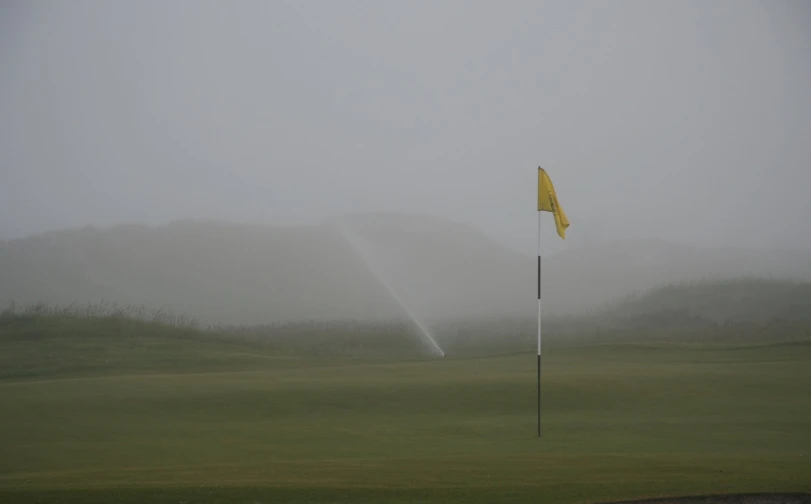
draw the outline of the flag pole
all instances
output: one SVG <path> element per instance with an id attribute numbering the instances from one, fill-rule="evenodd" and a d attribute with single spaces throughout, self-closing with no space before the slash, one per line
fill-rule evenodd
<path id="1" fill-rule="evenodd" d="M 565 231 L 569 224 L 568 219 L 559 204 L 553 185 L 546 172 L 539 165 L 538 170 L 538 266 L 537 280 L 538 284 L 538 299 L 537 356 L 537 409 L 538 417 L 537 432 L 539 439 L 541 435 L 541 380 L 542 328 L 541 319 L 542 313 L 541 294 L 541 239 L 542 223 L 541 212 L 546 210 L 554 215 L 557 234 L 565 240 Z"/>
<path id="2" fill-rule="evenodd" d="M 537 435 L 541 438 L 541 350 L 542 336 L 541 317 L 542 313 L 541 294 L 541 213 L 540 209 L 538 212 L 538 222 L 537 253 L 538 257 L 537 268 L 537 290 L 538 310 L 537 333 Z M 540 166 L 539 168 L 539 176 L 540 174 Z"/>

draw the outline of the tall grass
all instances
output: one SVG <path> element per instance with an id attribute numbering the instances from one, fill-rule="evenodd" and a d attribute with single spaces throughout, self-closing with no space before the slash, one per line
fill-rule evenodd
<path id="1" fill-rule="evenodd" d="M 11 338 L 17 341 L 62 338 L 82 336 L 97 339 L 101 337 L 117 338 L 138 336 L 170 340 L 195 338 L 207 342 L 215 341 L 248 346 L 268 351 L 316 357 L 322 356 L 386 357 L 391 358 L 418 357 L 424 354 L 414 328 L 404 321 L 304 321 L 255 326 L 219 325 L 201 325 L 196 319 L 162 310 L 148 310 L 141 306 L 127 306 L 103 301 L 94 305 L 70 305 L 66 307 L 38 303 L 22 306 L 12 302 L 0 312 L 0 343 Z"/>
<path id="2" fill-rule="evenodd" d="M 71 304 L 67 306 L 62 306 L 40 302 L 23 305 L 19 305 L 12 300 L 0 313 L 0 321 L 14 319 L 22 319 L 36 317 L 70 317 L 120 319 L 128 319 L 165 325 L 174 327 L 201 328 L 198 320 L 183 314 L 174 314 L 162 309 L 148 309 L 143 305 L 122 305 L 102 299 L 98 304 Z"/>
<path id="3" fill-rule="evenodd" d="M 671 285 L 621 300 L 600 313 L 588 315 L 544 318 L 544 344 L 548 347 L 619 342 L 699 342 L 729 344 L 811 340 L 811 284 L 745 279 L 728 281 Z M 129 327 L 128 332 L 142 331 L 172 337 L 181 336 L 244 342 L 283 352 L 309 356 L 424 357 L 428 355 L 420 342 L 417 328 L 407 320 L 306 320 L 257 326 L 203 325 L 193 318 L 161 309 L 149 310 L 142 306 L 129 306 L 103 300 L 93 305 L 71 305 L 64 307 L 39 303 L 23 306 L 11 302 L 0 314 L 0 329 L 29 320 L 39 320 L 44 331 L 60 333 L 56 328 L 68 317 L 99 321 L 132 321 L 145 325 Z M 532 351 L 536 345 L 537 323 L 534 314 L 523 318 L 509 317 L 429 321 L 428 325 L 449 356 L 504 355 Z M 100 323 L 84 330 L 110 334 L 121 334 L 108 325 Z M 179 332 L 165 332 L 162 328 L 183 329 Z"/>

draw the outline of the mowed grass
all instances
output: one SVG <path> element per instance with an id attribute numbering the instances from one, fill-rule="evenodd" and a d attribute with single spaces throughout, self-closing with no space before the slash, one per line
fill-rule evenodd
<path id="1" fill-rule="evenodd" d="M 0 381 L 0 502 L 237 503 L 318 502 L 522 502 L 587 503 L 656 496 L 753 492 L 811 492 L 811 344 L 737 347 L 613 345 L 555 349 L 544 356 L 543 393 L 543 438 L 536 438 L 535 356 L 531 354 L 496 358 L 385 362 L 332 361 L 260 356 L 193 365 L 191 357 L 178 360 L 182 372 L 173 372 L 168 356 L 157 369 L 141 369 L 131 360 L 118 372 L 108 367 L 94 376 L 92 368 L 34 376 L 14 375 Z M 189 337 L 179 344 L 184 356 L 229 353 L 222 342 L 201 342 Z M 19 355 L 19 338 L 0 349 L 14 348 Z"/>

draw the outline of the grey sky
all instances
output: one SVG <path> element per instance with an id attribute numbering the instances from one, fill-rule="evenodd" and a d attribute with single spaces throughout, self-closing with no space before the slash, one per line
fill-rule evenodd
<path id="1" fill-rule="evenodd" d="M 316 221 L 342 212 L 375 210 L 425 212 L 468 222 L 516 249 L 534 254 L 536 166 L 546 166 L 572 223 L 571 237 L 655 237 L 697 244 L 811 248 L 811 3 L 798 1 L 634 2 L 353 2 L 180 2 L 25 2 L 0 3 L 0 237 L 89 224 L 106 225 L 124 221 L 159 223 L 190 217 L 278 223 Z M 559 248 L 548 219 L 548 247 Z"/>

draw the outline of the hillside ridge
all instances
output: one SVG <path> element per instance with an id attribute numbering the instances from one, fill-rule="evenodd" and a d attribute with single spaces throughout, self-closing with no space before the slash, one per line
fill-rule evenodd
<path id="1" fill-rule="evenodd" d="M 309 320 L 405 320 L 404 310 L 381 283 L 380 275 L 420 318 L 432 323 L 444 320 L 483 317 L 519 317 L 534 313 L 536 282 L 535 259 L 509 249 L 469 225 L 428 215 L 380 213 L 350 215 L 315 225 L 289 226 L 230 223 L 226 221 L 183 220 L 156 227 L 133 223 L 63 230 L 0 242 L 0 302 L 90 304 L 104 300 L 183 313 L 207 323 L 242 324 L 250 325 Z M 776 279 L 811 279 L 811 254 L 702 249 L 654 240 L 641 240 L 586 248 L 577 247 L 544 258 L 544 311 L 549 314 L 588 313 L 633 294 L 671 283 L 753 276 Z M 362 263 L 336 232 L 336 223 L 349 226 L 364 239 L 366 255 L 373 258 L 379 274 Z"/>

